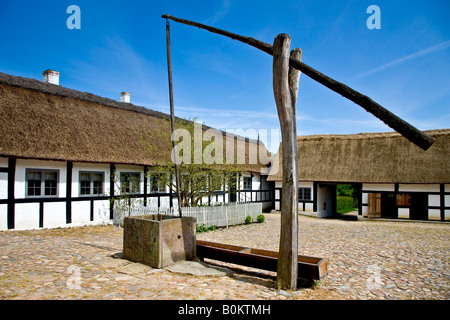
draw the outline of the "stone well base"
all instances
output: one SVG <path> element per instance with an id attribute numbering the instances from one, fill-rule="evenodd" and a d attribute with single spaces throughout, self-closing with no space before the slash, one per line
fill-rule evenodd
<path id="1" fill-rule="evenodd" d="M 140 216 L 124 217 L 124 225 L 123 258 L 144 264 L 156 268 L 163 268 L 174 263 L 185 260 L 193 260 L 196 256 L 196 219 L 191 217 L 182 217 L 182 218 L 164 215 L 142 215 Z"/>

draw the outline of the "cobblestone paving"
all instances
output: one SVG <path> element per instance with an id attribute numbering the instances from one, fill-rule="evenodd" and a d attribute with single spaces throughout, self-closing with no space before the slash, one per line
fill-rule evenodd
<path id="1" fill-rule="evenodd" d="M 329 275 L 313 287 L 296 291 L 277 291 L 274 279 L 265 274 L 244 272 L 252 270 L 243 268 L 230 277 L 200 277 L 174 273 L 112 257 L 122 251 L 123 230 L 113 226 L 95 226 L 61 229 L 26 231 L 0 231 L 0 299 L 213 299 L 314 299 L 429 299 L 448 300 L 450 296 L 450 252 L 450 224 L 388 221 L 348 221 L 321 219 L 299 216 L 299 254 L 330 258 Z M 277 251 L 281 217 L 277 214 L 267 214 L 265 223 L 237 226 L 196 235 L 199 239 Z"/>

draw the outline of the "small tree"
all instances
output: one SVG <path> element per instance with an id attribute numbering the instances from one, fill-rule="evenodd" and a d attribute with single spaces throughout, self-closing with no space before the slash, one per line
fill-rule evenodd
<path id="1" fill-rule="evenodd" d="M 118 190 L 120 192 L 109 198 L 111 206 L 114 205 L 114 220 L 119 226 L 123 226 L 123 218 L 131 215 L 131 210 L 136 207 L 140 205 L 143 201 L 133 196 L 139 192 L 139 179 L 129 174 L 125 174 L 121 175 L 114 171 L 111 175 L 112 175 L 114 183 L 114 190 Z"/>
<path id="2" fill-rule="evenodd" d="M 197 119 L 183 119 L 177 118 L 175 122 L 175 131 L 172 136 L 168 121 L 164 119 L 158 119 L 156 127 L 149 131 L 141 134 L 141 139 L 148 154 L 157 159 L 159 163 L 153 172 L 148 172 L 152 190 L 156 191 L 166 185 L 172 193 L 178 193 L 175 178 L 175 164 L 173 160 L 172 139 L 179 142 L 176 149 L 180 176 L 180 197 L 182 206 L 199 206 L 202 198 L 212 195 L 216 191 L 222 191 L 227 192 L 232 189 L 236 189 L 236 175 L 240 173 L 239 168 L 235 165 L 236 161 L 231 164 L 226 164 L 224 153 L 224 142 L 223 135 L 220 131 L 211 129 L 203 131 L 203 126 L 195 121 Z M 153 137 L 156 135 L 160 137 L 160 145 L 155 146 Z"/>

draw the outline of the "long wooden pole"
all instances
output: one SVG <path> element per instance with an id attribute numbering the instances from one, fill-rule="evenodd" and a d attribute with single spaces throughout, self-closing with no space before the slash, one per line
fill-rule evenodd
<path id="1" fill-rule="evenodd" d="M 426 150 L 433 144 L 434 139 L 419 130 L 380 105 L 368 97 L 342 83 L 335 80 L 323 74 L 295 58 L 290 57 L 289 62 L 290 66 L 302 72 L 314 80 L 362 107 L 367 111 L 382 121 L 387 125 L 424 150 Z M 273 47 L 271 45 L 250 37 L 246 37 L 199 23 L 167 15 L 162 15 L 163 18 L 170 19 L 177 22 L 193 26 L 218 34 L 243 42 L 267 53 L 273 56 Z"/>
<path id="2" fill-rule="evenodd" d="M 170 27 L 169 22 L 170 21 L 166 20 L 166 34 L 167 56 L 168 71 L 169 91 L 170 104 L 171 124 L 171 128 L 172 136 L 175 129 L 174 126 L 175 121 L 174 116 L 174 109 L 173 92 L 172 71 L 171 56 L 170 33 Z M 181 201 L 180 192 L 180 178 L 178 165 L 177 160 L 177 154 L 175 141 L 172 138 L 173 158 L 175 165 L 176 193 L 177 191 L 178 207 L 179 217 L 182 217 Z"/>
<path id="3" fill-rule="evenodd" d="M 296 110 L 296 103 L 300 72 L 289 68 L 289 50 L 291 39 L 287 34 L 280 34 L 275 38 L 273 48 L 273 89 L 280 123 L 283 145 L 283 176 L 281 202 L 281 223 L 279 252 L 277 270 L 277 285 L 279 289 L 297 290 L 298 266 L 298 192 L 298 180 Z M 291 56 L 300 57 L 301 53 L 298 49 L 292 51 Z"/>

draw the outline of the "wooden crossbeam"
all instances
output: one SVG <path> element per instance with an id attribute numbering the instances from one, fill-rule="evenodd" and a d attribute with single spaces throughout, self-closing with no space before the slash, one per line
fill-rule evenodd
<path id="1" fill-rule="evenodd" d="M 380 105 L 367 96 L 325 75 L 295 58 L 291 57 L 289 61 L 290 66 L 302 72 L 307 76 L 358 105 L 382 121 L 387 125 L 424 150 L 427 150 L 433 144 L 434 139 L 416 128 Z M 165 14 L 161 18 L 170 19 L 177 22 L 196 27 L 218 34 L 243 42 L 271 55 L 273 55 L 273 46 L 253 38 L 243 36 L 199 23 L 175 17 Z"/>

